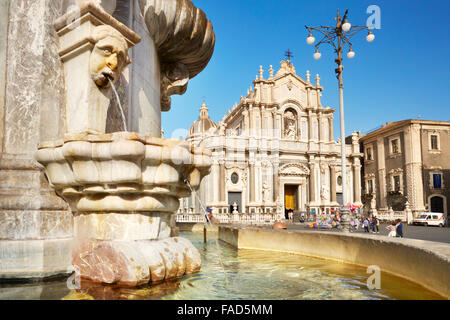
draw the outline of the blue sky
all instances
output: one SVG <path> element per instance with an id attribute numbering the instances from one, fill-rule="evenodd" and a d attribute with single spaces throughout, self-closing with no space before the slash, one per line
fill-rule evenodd
<path id="1" fill-rule="evenodd" d="M 337 7 L 343 12 L 349 8 L 349 21 L 354 25 L 364 24 L 369 16 L 366 12 L 368 5 L 378 5 L 381 10 L 381 29 L 374 31 L 376 38 L 371 44 L 365 41 L 365 30 L 353 38 L 353 50 L 357 53 L 353 60 L 344 59 L 344 94 L 346 134 L 356 131 L 366 132 L 386 122 L 421 117 L 425 119 L 450 121 L 450 29 L 448 21 L 450 13 L 450 1 L 444 0 L 410 1 L 402 0 L 314 0 L 193 0 L 194 4 L 202 9 L 213 24 L 216 37 L 215 51 L 209 64 L 201 74 L 190 80 L 187 92 L 181 96 L 172 96 L 172 110 L 162 113 L 162 123 L 166 137 L 178 137 L 173 131 L 180 128 L 188 129 L 193 121 L 198 118 L 200 107 L 204 98 L 210 110 L 210 117 L 217 123 L 252 84 L 261 64 L 266 72 L 271 64 L 277 72 L 288 47 L 294 54 L 293 62 L 298 75 L 305 79 L 306 70 L 310 70 L 313 78 L 319 72 L 323 89 L 322 105 L 335 108 L 335 138 L 339 135 L 339 107 L 337 80 L 334 73 L 335 55 L 331 47 L 321 46 L 322 58 L 316 61 L 312 56 L 315 48 L 306 44 L 307 33 L 303 25 L 333 25 Z"/>

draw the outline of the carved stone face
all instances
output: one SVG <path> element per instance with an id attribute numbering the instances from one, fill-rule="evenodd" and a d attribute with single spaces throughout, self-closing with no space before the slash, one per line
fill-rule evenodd
<path id="1" fill-rule="evenodd" d="M 102 28 L 98 34 L 98 39 L 91 54 L 90 61 L 90 70 L 93 81 L 101 88 L 106 88 L 110 86 L 109 78 L 113 82 L 117 80 L 124 67 L 130 63 L 128 55 L 128 46 L 124 38 L 112 32 L 108 36 L 108 31 L 112 31 L 106 28 Z"/>

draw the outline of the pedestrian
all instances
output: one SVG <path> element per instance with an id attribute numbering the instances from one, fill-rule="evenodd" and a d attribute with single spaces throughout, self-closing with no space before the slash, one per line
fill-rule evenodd
<path id="1" fill-rule="evenodd" d="M 372 218 L 371 224 L 373 233 L 378 233 L 377 219 L 374 215 Z"/>
<path id="2" fill-rule="evenodd" d="M 396 237 L 397 234 L 396 229 L 396 221 L 393 222 L 385 228 L 389 231 L 388 237 Z"/>
<path id="3" fill-rule="evenodd" d="M 396 237 L 404 238 L 403 237 L 403 225 L 401 219 L 397 219 L 396 222 Z"/>
<path id="4" fill-rule="evenodd" d="M 293 209 L 289 210 L 288 214 L 289 220 L 291 220 L 292 222 L 293 218 L 293 210 L 291 210 Z"/>
<path id="5" fill-rule="evenodd" d="M 369 226 L 370 224 L 368 219 L 367 216 L 364 220 L 363 225 L 366 233 L 367 231 L 369 234 L 370 230 L 369 232 Z"/>
<path id="6" fill-rule="evenodd" d="M 377 231 L 378 234 L 380 229 L 380 224 L 379 219 L 375 217 L 376 221 Z"/>

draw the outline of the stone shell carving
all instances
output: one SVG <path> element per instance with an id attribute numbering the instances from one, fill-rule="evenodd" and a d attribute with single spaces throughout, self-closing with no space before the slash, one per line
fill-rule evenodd
<path id="1" fill-rule="evenodd" d="M 206 17 L 205 13 L 200 9 L 195 7 L 190 0 L 139 0 L 140 9 L 150 34 L 155 43 L 156 49 L 160 58 L 162 76 L 161 83 L 161 111 L 168 111 L 170 108 L 170 95 L 175 94 L 183 94 L 186 89 L 188 80 L 194 77 L 204 69 L 210 60 L 214 51 L 215 41 L 215 36 L 212 24 Z"/>
<path id="2" fill-rule="evenodd" d="M 102 135 L 74 135 L 66 138 L 66 142 L 53 145 L 42 144 L 35 156 L 37 161 L 44 165 L 50 182 L 57 192 L 63 196 L 69 203 L 74 212 L 90 212 L 103 211 L 116 212 L 131 211 L 135 212 L 144 211 L 152 211 L 174 213 L 178 208 L 180 196 L 188 196 L 191 192 L 183 181 L 187 178 L 194 189 L 198 187 L 202 178 L 209 173 L 210 159 L 210 152 L 201 148 L 192 148 L 184 141 L 141 136 L 135 133 L 115 133 Z"/>

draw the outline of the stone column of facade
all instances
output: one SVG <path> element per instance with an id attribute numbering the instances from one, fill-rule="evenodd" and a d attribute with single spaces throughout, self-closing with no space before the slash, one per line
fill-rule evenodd
<path id="1" fill-rule="evenodd" d="M 254 137 L 254 114 L 253 105 L 251 104 L 250 103 L 248 108 L 249 126 L 249 135 L 250 137 Z"/>
<path id="2" fill-rule="evenodd" d="M 334 134 L 333 121 L 333 117 L 331 116 L 328 118 L 329 122 L 329 141 L 332 142 L 334 141 Z"/>
<path id="3" fill-rule="evenodd" d="M 330 200 L 333 206 L 337 204 L 336 193 L 336 168 L 334 164 L 330 165 Z"/>
<path id="4" fill-rule="evenodd" d="M 268 136 L 267 132 L 266 123 L 266 116 L 265 109 L 264 105 L 261 105 L 261 115 L 260 119 L 261 123 L 260 128 L 261 126 L 261 135 L 262 137 L 266 137 Z"/>
<path id="5" fill-rule="evenodd" d="M 414 216 L 421 212 L 425 211 L 424 192 L 422 170 L 422 158 L 420 124 L 413 124 L 405 129 L 405 155 L 406 177 L 406 194 Z"/>
<path id="6" fill-rule="evenodd" d="M 243 132 L 244 134 L 248 134 L 248 135 L 250 134 L 249 130 L 249 126 L 248 121 L 249 121 L 248 116 L 248 112 L 249 111 L 245 110 L 242 112 L 243 118 Z"/>
<path id="7" fill-rule="evenodd" d="M 278 163 L 274 163 L 273 166 L 273 201 L 275 202 L 279 201 L 279 172 Z"/>
<path id="8" fill-rule="evenodd" d="M 321 111 L 318 115 L 318 141 L 321 142 L 322 142 L 324 135 L 324 129 L 322 125 L 322 122 L 323 116 Z"/>
<path id="9" fill-rule="evenodd" d="M 312 141 L 314 138 L 313 118 L 313 112 L 310 110 L 308 113 L 308 121 L 309 137 L 309 142 L 313 142 Z"/>
<path id="10" fill-rule="evenodd" d="M 314 160 L 314 156 L 310 156 L 310 163 L 309 161 L 310 171 L 309 183 L 310 191 L 310 205 L 316 205 L 316 164 Z"/>
<path id="11" fill-rule="evenodd" d="M 220 200 L 221 204 L 224 204 L 226 200 L 226 176 L 225 163 L 224 161 L 220 161 L 219 164 L 219 202 Z"/>
<path id="12" fill-rule="evenodd" d="M 385 138 L 381 137 L 377 139 L 377 152 L 378 174 L 378 183 L 376 184 L 379 188 L 379 197 L 378 202 L 379 208 L 383 210 L 387 210 L 386 194 L 387 190 L 386 181 L 385 157 L 384 139 Z"/>
<path id="13" fill-rule="evenodd" d="M 276 112 L 275 116 L 276 128 L 278 138 L 281 139 L 282 135 L 281 115 L 279 112 Z"/>
<path id="14" fill-rule="evenodd" d="M 252 163 L 249 163 L 249 200 L 250 204 L 254 204 L 255 200 L 255 166 L 254 162 L 250 162 Z"/>
<path id="15" fill-rule="evenodd" d="M 39 141 L 63 137 L 64 131 L 64 91 L 63 70 L 58 54 L 58 38 L 53 27 L 54 20 L 61 15 L 63 10 L 61 1 L 52 2 L 51 11 L 48 1 L 25 0 L 21 1 L 0 1 L 0 170 L 0 278 L 17 279 L 22 280 L 68 274 L 71 263 L 71 244 L 73 235 L 72 216 L 67 204 L 51 189 L 40 165 L 35 161 L 34 157 Z"/>
<path id="16" fill-rule="evenodd" d="M 353 168 L 354 188 L 354 202 L 357 204 L 361 204 L 361 167 L 359 158 L 355 157 L 354 160 Z"/>

